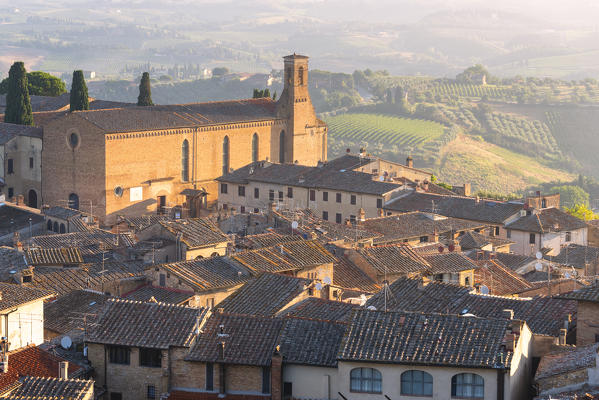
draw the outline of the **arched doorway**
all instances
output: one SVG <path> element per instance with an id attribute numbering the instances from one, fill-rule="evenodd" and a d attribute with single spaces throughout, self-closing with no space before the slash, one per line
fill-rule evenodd
<path id="1" fill-rule="evenodd" d="M 27 203 L 29 207 L 33 208 L 37 208 L 38 201 L 37 196 L 37 194 L 35 190 L 31 189 L 28 193 L 28 201 Z"/>
<path id="2" fill-rule="evenodd" d="M 79 198 L 77 194 L 73 193 L 69 194 L 68 205 L 70 208 L 78 210 L 79 208 Z"/>

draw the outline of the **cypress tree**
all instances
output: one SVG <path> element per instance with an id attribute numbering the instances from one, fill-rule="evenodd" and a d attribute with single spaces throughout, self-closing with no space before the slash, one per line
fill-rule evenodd
<path id="1" fill-rule="evenodd" d="M 277 100 L 277 93 L 275 90 L 272 98 L 274 102 L 275 101 Z"/>
<path id="2" fill-rule="evenodd" d="M 73 77 L 70 95 L 70 111 L 89 110 L 89 106 L 88 91 L 82 70 L 77 70 L 73 72 Z"/>
<path id="3" fill-rule="evenodd" d="M 8 89 L 6 99 L 5 122 L 10 123 L 26 125 L 33 125 L 33 120 L 32 111 L 28 89 L 27 77 L 23 62 L 15 62 L 11 67 L 9 73 Z"/>
<path id="4" fill-rule="evenodd" d="M 271 96 L 270 91 L 267 87 L 266 89 L 264 89 L 261 97 L 265 97 L 263 98 L 269 97 Z"/>
<path id="5" fill-rule="evenodd" d="M 141 79 L 139 87 L 139 94 L 137 104 L 139 106 L 150 106 L 154 105 L 151 98 L 151 94 L 150 77 L 148 72 L 144 72 Z"/>

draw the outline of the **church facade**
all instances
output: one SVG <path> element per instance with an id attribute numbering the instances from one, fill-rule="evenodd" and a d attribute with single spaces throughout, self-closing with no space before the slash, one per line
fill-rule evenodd
<path id="1" fill-rule="evenodd" d="M 143 107 L 127 107 L 67 113 L 44 124 L 42 160 L 42 203 L 52 205 L 66 205 L 92 213 L 107 224 L 114 223 L 118 215 L 135 216 L 156 212 L 168 212 L 174 208 L 187 215 L 197 215 L 198 209 L 217 198 L 216 177 L 255 161 L 266 160 L 273 162 L 314 165 L 327 159 L 327 126 L 316 117 L 308 91 L 308 57 L 293 54 L 284 58 L 284 89 L 278 102 L 267 98 L 190 104 Z"/>

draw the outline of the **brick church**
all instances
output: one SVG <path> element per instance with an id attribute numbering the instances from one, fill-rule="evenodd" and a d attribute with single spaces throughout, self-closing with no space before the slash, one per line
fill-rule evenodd
<path id="1" fill-rule="evenodd" d="M 69 205 L 97 215 L 107 224 L 113 223 L 118 215 L 135 216 L 180 208 L 183 214 L 195 216 L 199 208 L 216 199 L 217 184 L 214 179 L 231 170 L 239 168 L 253 161 L 268 160 L 273 162 L 315 165 L 327 157 L 327 127 L 315 114 L 308 91 L 308 57 L 293 54 L 284 58 L 284 89 L 277 102 L 267 98 L 163 106 L 114 108 L 67 113 L 44 124 L 42 160 L 42 203 L 53 205 Z"/>

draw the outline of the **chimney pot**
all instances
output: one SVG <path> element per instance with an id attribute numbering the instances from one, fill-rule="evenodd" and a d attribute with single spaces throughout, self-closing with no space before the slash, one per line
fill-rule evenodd
<path id="1" fill-rule="evenodd" d="M 413 158 L 410 156 L 408 156 L 406 160 L 406 166 L 409 168 L 413 168 Z"/>
<path id="2" fill-rule="evenodd" d="M 559 345 L 566 345 L 567 329 L 562 328 L 561 330 L 560 328 Z"/>
<path id="3" fill-rule="evenodd" d="M 68 379 L 68 365 L 69 365 L 68 361 L 61 361 L 59 364 L 59 378 L 62 379 Z"/>

